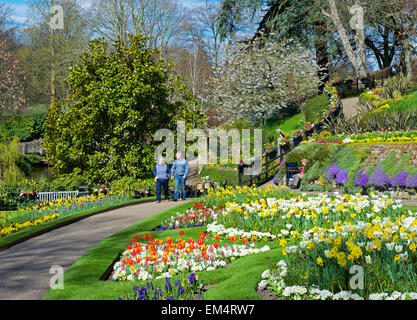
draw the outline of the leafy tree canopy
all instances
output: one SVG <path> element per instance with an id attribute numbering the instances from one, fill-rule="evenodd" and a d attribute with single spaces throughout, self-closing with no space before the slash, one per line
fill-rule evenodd
<path id="1" fill-rule="evenodd" d="M 67 80 L 71 92 L 67 99 L 56 101 L 50 107 L 45 125 L 46 139 L 44 145 L 49 162 L 57 174 L 64 174 L 79 170 L 85 177 L 87 182 L 106 182 L 124 176 L 139 178 L 146 176 L 154 163 L 153 155 L 155 147 L 152 137 L 159 128 L 173 128 L 176 120 L 185 120 L 189 129 L 204 122 L 204 118 L 192 95 L 186 90 L 182 80 L 173 74 L 171 65 L 160 59 L 160 55 L 157 49 L 149 49 L 146 45 L 147 38 L 141 35 L 130 36 L 129 44 L 115 42 L 112 50 L 106 41 L 102 39 L 91 41 L 89 49 L 81 56 L 81 62 L 71 68 Z"/>

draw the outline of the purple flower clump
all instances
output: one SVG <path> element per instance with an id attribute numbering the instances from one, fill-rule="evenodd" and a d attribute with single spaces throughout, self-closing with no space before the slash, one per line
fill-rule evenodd
<path id="1" fill-rule="evenodd" d="M 405 181 L 405 186 L 408 188 L 415 188 L 414 181 L 415 183 L 415 177 L 412 175 L 407 175 L 406 182 Z"/>
<path id="2" fill-rule="evenodd" d="M 391 180 L 384 171 L 382 167 L 378 166 L 374 172 L 371 178 L 371 184 L 375 186 L 376 187 L 384 187 L 390 184 L 391 182 Z"/>
<path id="3" fill-rule="evenodd" d="M 390 185 L 395 188 L 398 187 L 399 184 L 398 179 L 398 175 L 393 175 L 390 180 Z"/>
<path id="4" fill-rule="evenodd" d="M 360 172 L 360 171 L 356 174 L 355 181 L 355 185 L 360 186 L 364 188 L 367 186 L 368 182 L 368 177 L 366 173 L 364 172 Z"/>
<path id="5" fill-rule="evenodd" d="M 340 169 L 336 163 L 332 163 L 331 166 L 326 169 L 326 175 L 325 175 L 329 183 L 334 179 L 335 179 L 338 174 L 340 171 Z"/>
<path id="6" fill-rule="evenodd" d="M 335 182 L 339 184 L 344 184 L 348 179 L 348 172 L 347 174 L 346 170 L 343 169 L 339 170 L 339 171 L 336 176 Z"/>
<path id="7" fill-rule="evenodd" d="M 402 171 L 398 176 L 398 185 L 401 187 L 406 187 L 407 173 L 404 171 Z"/>

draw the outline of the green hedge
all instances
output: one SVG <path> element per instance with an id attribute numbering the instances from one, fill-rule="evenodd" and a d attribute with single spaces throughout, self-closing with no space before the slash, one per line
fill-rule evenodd
<path id="1" fill-rule="evenodd" d="M 43 125 L 45 121 L 46 117 L 46 112 L 40 112 L 30 115 L 26 115 L 18 116 L 4 120 L 0 120 L 0 142 L 10 141 L 14 136 L 17 136 L 21 142 L 25 142 L 30 141 L 41 139 L 43 137 L 44 133 Z"/>

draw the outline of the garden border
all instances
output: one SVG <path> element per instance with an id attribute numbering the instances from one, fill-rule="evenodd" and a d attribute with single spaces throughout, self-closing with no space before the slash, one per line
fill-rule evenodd
<path id="1" fill-rule="evenodd" d="M 126 207 L 149 202 L 155 201 L 155 197 L 150 197 L 148 198 L 140 199 L 128 201 L 128 202 L 115 205 L 106 206 L 101 208 L 94 208 L 79 212 L 73 215 L 65 216 L 40 225 L 27 228 L 11 234 L 7 236 L 0 239 L 0 251 L 3 251 L 23 242 L 38 236 L 63 227 L 95 215 Z M 7 238 L 12 239 L 17 237 L 18 238 L 7 243 Z M 22 235 L 21 238 L 17 236 Z M 5 244 L 1 243 L 5 242 Z"/>
<path id="2" fill-rule="evenodd" d="M 152 231 L 148 228 L 154 227 L 155 220 L 159 221 L 174 215 L 179 211 L 191 208 L 194 203 L 202 198 L 196 198 L 176 206 L 144 219 L 135 224 L 128 227 L 103 240 L 89 250 L 80 258 L 64 273 L 65 285 L 65 289 L 61 290 L 55 290 L 50 289 L 43 299 L 63 299 L 62 295 L 67 299 L 82 299 L 73 292 L 82 289 L 83 293 L 95 294 L 96 290 L 102 292 L 102 286 L 112 286 L 116 282 L 107 281 L 103 281 L 102 278 L 120 253 L 125 248 L 130 237 L 134 234 L 146 234 L 150 233 L 154 235 L 168 231 Z M 200 234 L 200 228 L 193 228 L 185 232 Z M 123 286 L 130 286 L 131 282 L 122 283 Z M 177 233 L 177 230 L 167 230 L 173 234 Z M 97 283 L 100 287 L 100 289 L 95 288 Z M 83 298 L 89 298 L 84 295 Z"/>

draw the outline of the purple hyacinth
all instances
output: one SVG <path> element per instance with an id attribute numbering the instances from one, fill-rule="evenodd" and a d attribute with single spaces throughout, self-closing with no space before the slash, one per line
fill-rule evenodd
<path id="1" fill-rule="evenodd" d="M 415 177 L 412 175 L 407 175 L 405 186 L 408 188 L 414 188 L 414 181 Z"/>
<path id="2" fill-rule="evenodd" d="M 346 170 L 343 169 L 339 170 L 339 171 L 336 176 L 335 182 L 339 184 L 344 184 L 348 179 L 348 172 L 347 174 Z"/>
<path id="3" fill-rule="evenodd" d="M 355 185 L 360 186 L 364 188 L 367 186 L 368 182 L 368 177 L 366 173 L 364 172 L 359 172 L 356 174 L 355 181 Z"/>
<path id="4" fill-rule="evenodd" d="M 414 178 L 414 180 L 413 187 L 416 188 L 417 188 L 417 173 Z"/>
<path id="5" fill-rule="evenodd" d="M 336 177 L 340 170 L 337 164 L 336 163 L 332 163 L 331 166 L 326 169 L 326 171 L 325 176 L 329 183 Z"/>
<path id="6" fill-rule="evenodd" d="M 399 183 L 398 185 L 398 175 L 393 175 L 390 180 L 390 183 L 391 187 L 395 188 L 398 187 Z"/>
<path id="7" fill-rule="evenodd" d="M 391 182 L 389 178 L 385 172 L 384 171 L 382 167 L 378 166 L 373 174 L 371 178 L 371 182 L 375 187 L 379 187 L 381 188 L 387 186 Z"/>
<path id="8" fill-rule="evenodd" d="M 398 185 L 401 187 L 406 187 L 407 172 L 403 171 L 398 175 Z"/>

